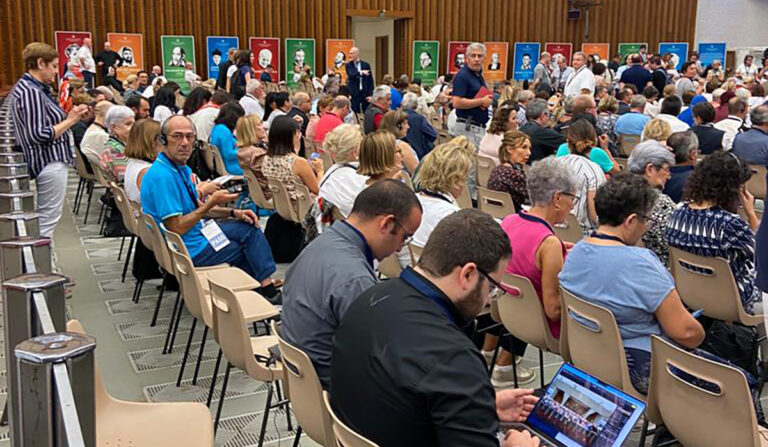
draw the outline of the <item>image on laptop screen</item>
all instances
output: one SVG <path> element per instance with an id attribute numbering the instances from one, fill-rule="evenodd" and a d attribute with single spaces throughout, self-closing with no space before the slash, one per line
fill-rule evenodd
<path id="1" fill-rule="evenodd" d="M 545 394 L 536 405 L 526 421 L 532 428 L 569 447 L 619 447 L 625 439 L 645 409 L 645 403 L 615 388 L 600 381 L 568 364 L 564 364 L 546 390 Z"/>

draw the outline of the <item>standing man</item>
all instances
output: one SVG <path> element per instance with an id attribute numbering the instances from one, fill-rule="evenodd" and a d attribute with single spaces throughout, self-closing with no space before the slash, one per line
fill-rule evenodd
<path id="1" fill-rule="evenodd" d="M 584 94 L 593 96 L 595 87 L 595 78 L 593 72 L 586 66 L 587 56 L 582 52 L 577 52 L 573 54 L 572 61 L 574 72 L 565 83 L 564 88 L 564 97 L 570 97 Z"/>
<path id="2" fill-rule="evenodd" d="M 492 92 L 487 89 L 483 74 L 483 63 L 486 53 L 486 48 L 484 44 L 476 42 L 468 45 L 465 54 L 465 64 L 454 77 L 452 103 L 456 111 L 458 122 L 457 127 L 459 135 L 465 135 L 478 146 L 485 132 L 485 126 L 489 118 L 488 109 L 493 102 Z"/>
<path id="3" fill-rule="evenodd" d="M 534 86 L 537 91 L 544 91 L 551 94 L 553 89 L 551 74 L 552 76 L 551 65 L 551 54 L 545 51 L 541 55 L 538 63 L 534 69 Z"/>
<path id="4" fill-rule="evenodd" d="M 68 114 L 61 109 L 57 101 L 53 98 L 50 86 L 55 80 L 59 70 L 59 60 L 57 51 L 49 45 L 41 42 L 33 42 L 26 46 L 22 54 L 26 72 L 14 87 L 9 96 L 17 143 L 21 148 L 28 166 L 30 177 L 35 179 L 39 219 L 40 235 L 52 238 L 56 225 L 60 219 L 66 190 L 68 170 L 73 163 L 73 136 L 70 130 L 88 111 L 88 106 L 84 104 L 74 107 Z"/>
<path id="5" fill-rule="evenodd" d="M 653 86 L 657 89 L 659 93 L 663 92 L 664 88 L 668 82 L 667 73 L 663 67 L 661 57 L 655 56 L 650 59 L 649 63 L 649 67 L 652 73 L 652 82 Z"/>
<path id="6" fill-rule="evenodd" d="M 94 79 L 96 71 L 96 64 L 92 54 L 91 45 L 92 47 L 92 42 L 90 38 L 84 38 L 83 43 L 80 47 L 77 53 L 77 58 L 81 66 L 81 71 L 84 77 L 85 84 L 89 89 L 94 87 Z"/>
<path id="7" fill-rule="evenodd" d="M 630 55 L 630 65 L 621 75 L 619 84 L 620 88 L 623 88 L 625 84 L 631 84 L 635 86 L 637 92 L 642 92 L 648 85 L 652 85 L 652 75 L 643 65 L 643 58 L 639 53 Z"/>
<path id="8" fill-rule="evenodd" d="M 227 60 L 219 65 L 219 73 L 216 82 L 216 89 L 226 89 L 227 81 L 227 74 L 230 67 L 234 65 L 235 59 L 236 48 L 229 48 L 227 55 Z"/>
<path id="9" fill-rule="evenodd" d="M 98 65 L 101 69 L 101 73 L 102 79 L 107 76 L 109 67 L 115 67 L 122 63 L 122 57 L 116 52 L 111 49 L 111 43 L 105 40 L 103 50 L 97 53 L 95 59 Z"/>
<path id="10" fill-rule="evenodd" d="M 553 75 L 552 75 L 554 86 L 557 92 L 563 92 L 566 84 L 570 78 L 571 78 L 575 71 L 572 67 L 568 66 L 566 62 L 566 58 L 562 55 L 557 55 L 555 63 L 556 61 L 557 68 L 553 71 Z"/>
<path id="11" fill-rule="evenodd" d="M 370 63 L 360 60 L 359 49 L 353 46 L 349 53 L 350 62 L 346 63 L 347 85 L 352 93 L 351 103 L 353 113 L 361 113 L 368 107 L 367 98 L 373 93 L 374 83 Z"/>

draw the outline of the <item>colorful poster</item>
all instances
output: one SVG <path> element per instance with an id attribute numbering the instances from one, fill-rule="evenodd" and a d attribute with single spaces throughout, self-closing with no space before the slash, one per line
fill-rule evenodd
<path id="1" fill-rule="evenodd" d="M 185 94 L 189 93 L 190 88 L 184 77 L 185 73 L 185 63 L 190 62 L 194 63 L 195 59 L 194 36 L 165 36 L 161 36 L 162 55 L 164 71 L 164 75 L 169 82 L 175 82 L 181 87 L 181 91 Z"/>
<path id="2" fill-rule="evenodd" d="M 556 60 L 558 55 L 564 56 L 566 60 L 566 65 L 570 66 L 573 49 L 573 43 L 553 43 L 545 43 L 544 50 L 552 55 L 552 66 L 555 67 L 556 65 Z"/>
<path id="3" fill-rule="evenodd" d="M 413 41 L 412 79 L 421 79 L 423 86 L 428 87 L 434 85 L 438 76 L 439 50 L 439 41 Z"/>
<path id="4" fill-rule="evenodd" d="M 143 49 L 143 34 L 107 33 L 107 40 L 111 45 L 112 50 L 116 51 L 123 59 L 123 63 L 119 64 L 116 70 L 117 74 L 117 79 L 123 80 L 132 74 L 137 74 L 139 71 L 144 70 Z"/>
<path id="5" fill-rule="evenodd" d="M 513 79 L 517 81 L 531 80 L 533 79 L 534 69 L 538 63 L 540 52 L 540 43 L 536 42 L 515 42 L 514 60 Z"/>
<path id="6" fill-rule="evenodd" d="M 280 57 L 280 39 L 268 37 L 250 37 L 249 42 L 249 47 L 254 56 L 255 63 L 253 67 L 257 79 L 260 79 L 262 74 L 270 65 L 272 72 L 270 76 L 275 83 L 279 82 L 281 78 L 280 74 L 281 70 Z"/>
<path id="7" fill-rule="evenodd" d="M 56 49 L 59 55 L 59 76 L 63 77 L 68 71 L 73 75 L 79 78 L 82 78 L 79 61 L 76 56 L 76 54 L 85 38 L 91 38 L 91 32 L 67 31 L 55 31 L 55 37 Z"/>
<path id="8" fill-rule="evenodd" d="M 508 55 L 508 42 L 484 42 L 487 50 L 486 57 L 483 64 L 483 75 L 486 81 L 491 85 L 497 82 L 501 82 L 507 79 Z"/>
<path id="9" fill-rule="evenodd" d="M 231 36 L 207 36 L 206 43 L 206 49 L 208 73 L 208 79 L 218 79 L 219 73 L 219 65 L 227 60 L 229 49 L 233 47 L 236 51 L 239 47 L 239 38 Z"/>
<path id="10" fill-rule="evenodd" d="M 585 53 L 589 57 L 596 55 L 598 56 L 600 60 L 610 60 L 610 43 L 583 43 L 581 51 Z"/>
<path id="11" fill-rule="evenodd" d="M 292 86 L 297 85 L 302 75 L 308 68 L 313 75 L 315 68 L 315 39 L 301 39 L 287 38 L 285 41 L 286 57 L 285 55 L 286 79 L 287 85 Z"/>
<path id="12" fill-rule="evenodd" d="M 618 52 L 621 56 L 622 60 L 621 63 L 623 66 L 627 56 L 634 53 L 640 53 L 640 49 L 645 49 L 647 53 L 647 43 L 619 43 L 618 48 Z"/>
<path id="13" fill-rule="evenodd" d="M 345 65 L 348 61 L 349 52 L 355 45 L 355 41 L 351 39 L 326 39 L 326 50 L 325 54 L 326 58 L 325 67 L 326 74 L 329 70 L 333 70 L 341 76 L 341 85 L 346 85 L 346 72 Z"/>
<path id="14" fill-rule="evenodd" d="M 725 65 L 726 51 L 726 42 L 720 43 L 699 43 L 698 46 L 699 59 L 703 67 L 706 67 L 716 60 L 719 60 L 723 66 Z"/>
<path id="15" fill-rule="evenodd" d="M 664 42 L 659 44 L 659 54 L 663 56 L 665 54 L 670 53 L 673 61 L 677 70 L 681 70 L 683 65 L 688 59 L 689 44 L 686 42 Z"/>
<path id="16" fill-rule="evenodd" d="M 466 63 L 465 54 L 467 46 L 472 42 L 454 41 L 450 41 L 448 45 L 447 72 L 453 74 L 457 73 Z"/>

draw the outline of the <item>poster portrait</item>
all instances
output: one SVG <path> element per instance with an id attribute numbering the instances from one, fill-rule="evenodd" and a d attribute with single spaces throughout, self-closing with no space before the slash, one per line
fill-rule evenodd
<path id="1" fill-rule="evenodd" d="M 169 82 L 173 81 L 179 84 L 184 95 L 190 92 L 190 88 L 184 78 L 185 70 L 185 63 L 189 61 L 194 63 L 195 57 L 194 36 L 179 36 L 165 35 L 161 37 L 161 43 L 164 75 Z"/>
<path id="2" fill-rule="evenodd" d="M 457 73 L 466 63 L 466 49 L 470 42 L 458 41 L 450 41 L 448 44 L 447 72 L 453 74 Z"/>
<path id="3" fill-rule="evenodd" d="M 56 49 L 59 56 L 59 77 L 72 76 L 82 78 L 79 61 L 76 56 L 84 38 L 91 38 L 91 32 L 73 31 L 55 31 L 55 39 Z"/>
<path id="4" fill-rule="evenodd" d="M 663 55 L 668 53 L 672 55 L 672 61 L 674 62 L 676 70 L 681 70 L 684 63 L 688 60 L 689 44 L 686 42 L 663 42 L 659 44 L 659 54 Z"/>
<path id="5" fill-rule="evenodd" d="M 136 74 L 140 71 L 144 69 L 143 40 L 143 35 L 139 34 L 121 33 L 107 33 L 107 41 L 111 43 L 111 48 L 120 55 L 124 62 L 118 64 L 116 71 L 118 80 L 123 80 L 132 74 Z"/>
<path id="6" fill-rule="evenodd" d="M 585 53 L 588 57 L 592 57 L 593 55 L 597 55 L 600 60 L 610 60 L 610 43 L 583 43 L 581 51 Z"/>
<path id="7" fill-rule="evenodd" d="M 556 65 L 557 56 L 561 56 L 565 57 L 566 65 L 570 65 L 573 49 L 573 43 L 554 42 L 550 42 L 544 44 L 544 51 L 550 53 L 552 57 L 552 67 L 553 69 Z"/>
<path id="8" fill-rule="evenodd" d="M 206 41 L 206 47 L 207 65 L 208 73 L 207 78 L 212 79 L 217 79 L 219 75 L 219 66 L 227 60 L 229 49 L 233 47 L 236 51 L 239 47 L 239 38 L 232 36 L 207 36 Z"/>
<path id="9" fill-rule="evenodd" d="M 627 55 L 635 53 L 640 53 L 640 50 L 643 48 L 647 51 L 648 46 L 647 43 L 619 43 L 618 48 L 618 52 L 621 56 L 621 65 L 624 65 Z"/>
<path id="10" fill-rule="evenodd" d="M 250 37 L 249 42 L 249 47 L 254 56 L 254 63 L 252 67 L 255 73 L 256 78 L 260 79 L 264 71 L 270 66 L 272 67 L 271 77 L 274 83 L 279 82 L 281 70 L 280 57 L 280 39 L 269 37 Z"/>
<path id="11" fill-rule="evenodd" d="M 486 50 L 486 56 L 483 65 L 483 76 L 490 86 L 494 83 L 503 81 L 507 79 L 508 55 L 509 42 L 485 42 Z"/>
<path id="12" fill-rule="evenodd" d="M 285 62 L 286 72 L 285 81 L 288 86 L 293 86 L 297 85 L 302 75 L 308 68 L 314 75 L 315 69 L 315 39 L 303 39 L 287 38 L 285 41 Z"/>
<path id="13" fill-rule="evenodd" d="M 540 54 L 540 43 L 536 42 L 516 42 L 515 45 L 514 58 L 513 79 L 517 81 L 532 80 L 534 73 L 534 69 L 538 63 Z"/>
<path id="14" fill-rule="evenodd" d="M 720 43 L 699 43 L 698 47 L 699 59 L 704 67 L 712 64 L 715 60 L 719 60 L 724 66 L 726 59 L 726 45 L 725 41 Z"/>
<path id="15" fill-rule="evenodd" d="M 438 76 L 439 50 L 439 41 L 413 41 L 412 79 L 421 79 L 423 86 L 428 87 L 434 85 Z"/>
<path id="16" fill-rule="evenodd" d="M 326 39 L 326 48 L 325 55 L 326 59 L 325 64 L 325 70 L 326 74 L 331 69 L 341 76 L 341 85 L 346 84 L 346 78 L 347 76 L 345 66 L 348 61 L 348 56 L 350 51 L 355 45 L 355 41 L 351 39 Z"/>

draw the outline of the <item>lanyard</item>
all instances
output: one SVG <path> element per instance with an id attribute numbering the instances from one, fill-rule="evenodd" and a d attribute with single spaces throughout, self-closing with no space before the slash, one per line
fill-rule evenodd
<path id="1" fill-rule="evenodd" d="M 184 186 L 192 201 L 193 207 L 195 210 L 198 206 L 198 199 L 194 189 L 190 187 L 191 181 L 185 175 L 181 169 L 168 159 L 164 153 L 160 153 L 157 158 L 160 162 L 168 166 L 173 168 L 178 174 L 182 183 Z"/>
<path id="2" fill-rule="evenodd" d="M 617 242 L 621 243 L 623 245 L 627 245 L 625 241 L 619 237 L 617 236 L 609 235 L 596 232 L 593 232 L 590 236 L 597 239 L 614 241 Z"/>
<path id="3" fill-rule="evenodd" d="M 427 281 L 415 272 L 411 267 L 408 267 L 400 273 L 400 279 L 418 291 L 418 292 L 437 305 L 449 320 L 461 327 L 460 323 L 455 317 L 442 293 L 437 290 L 435 286 Z"/>
<path id="4" fill-rule="evenodd" d="M 528 221 L 533 222 L 539 223 L 545 226 L 550 230 L 552 234 L 555 234 L 555 232 L 551 225 L 545 220 L 539 217 L 529 214 L 530 213 L 520 212 L 522 213 L 518 213 L 518 216 L 523 219 Z"/>
<path id="5" fill-rule="evenodd" d="M 423 188 L 420 192 L 425 195 L 439 199 L 447 202 L 451 204 L 455 203 L 454 202 L 443 194 L 438 193 L 424 189 Z"/>
<path id="6" fill-rule="evenodd" d="M 347 226 L 355 232 L 362 241 L 364 246 L 364 253 L 367 261 L 369 265 L 373 268 L 373 262 L 374 258 L 372 250 L 367 241 L 364 235 L 356 228 L 347 222 L 342 219 L 341 223 Z"/>

